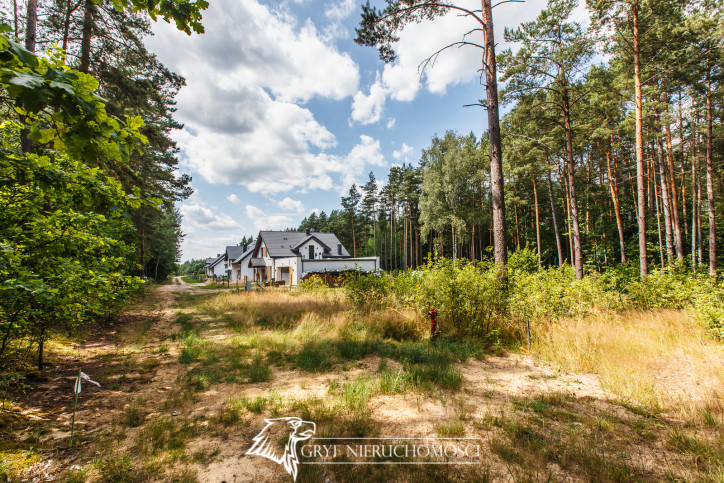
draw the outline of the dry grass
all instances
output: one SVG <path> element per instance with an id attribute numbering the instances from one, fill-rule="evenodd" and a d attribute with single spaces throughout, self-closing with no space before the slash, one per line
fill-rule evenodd
<path id="1" fill-rule="evenodd" d="M 234 293 L 226 293 L 209 300 L 203 310 L 213 317 L 224 319 L 233 327 L 242 328 L 254 325 L 271 329 L 288 329 L 296 326 L 303 318 L 311 316 L 318 319 L 328 319 L 349 310 L 350 306 L 337 292 L 331 290 L 321 294 L 291 293 L 287 290 L 270 290 Z"/>
<path id="2" fill-rule="evenodd" d="M 663 310 L 654 312 L 635 311 L 567 320 L 534 328 L 535 341 L 534 350 L 545 358 L 570 371 L 594 373 L 600 376 L 603 387 L 625 401 L 654 410 L 670 410 L 689 411 L 707 407 L 724 415 L 724 368 L 723 347 L 709 336 L 705 328 L 684 312 Z"/>
<path id="3" fill-rule="evenodd" d="M 0 447 L 0 475 L 28 476 L 37 460 L 55 459 L 66 469 L 56 473 L 68 481 L 208 481 L 225 479 L 245 468 L 249 481 L 275 481 L 280 474 L 263 473 L 259 459 L 241 456 L 224 448 L 250 442 L 265 418 L 292 415 L 317 423 L 317 437 L 404 435 L 481 438 L 485 446 L 485 463 L 478 468 L 440 468 L 430 465 L 337 466 L 330 468 L 305 467 L 297 481 L 497 481 L 503 479 L 519 481 L 561 480 L 580 481 L 724 481 L 724 431 L 722 345 L 710 339 L 702 326 L 682 312 L 626 312 L 533 326 L 534 352 L 571 372 L 595 373 L 615 397 L 608 401 L 594 377 L 577 374 L 560 375 L 547 365 L 535 369 L 530 358 L 513 355 L 483 360 L 491 349 L 475 340 L 458 340 L 444 336 L 432 344 L 425 339 L 429 322 L 420 313 L 392 307 L 366 314 L 354 313 L 340 290 L 320 290 L 310 294 L 282 289 L 249 293 L 177 294 L 175 308 L 163 319 L 154 311 L 145 323 L 126 324 L 106 362 L 107 374 L 97 368 L 105 391 L 96 393 L 104 402 L 93 408 L 88 398 L 80 421 L 94 417 L 96 407 L 116 406 L 116 415 L 103 421 L 103 432 L 81 431 L 75 452 L 56 452 L 67 447 L 67 439 L 43 438 L 46 448 L 35 450 L 40 439 L 25 439 L 22 446 Z M 49 419 L 36 421 L 37 427 L 55 425 Z M 165 322 L 166 332 L 148 330 Z M 150 341 L 144 345 L 134 342 L 143 335 Z M 548 389 L 548 376 L 560 382 Z"/>

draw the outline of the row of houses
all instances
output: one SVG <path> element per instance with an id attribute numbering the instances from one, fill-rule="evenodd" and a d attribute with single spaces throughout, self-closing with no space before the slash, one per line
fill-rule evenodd
<path id="1" fill-rule="evenodd" d="M 226 278 L 230 281 L 281 282 L 286 285 L 295 285 L 310 274 L 336 272 L 355 269 L 367 272 L 376 272 L 380 269 L 378 257 L 352 257 L 347 250 L 333 233 L 307 232 L 260 231 L 254 243 L 248 246 L 227 246 L 224 252 L 206 259 L 206 276 L 217 280 Z"/>

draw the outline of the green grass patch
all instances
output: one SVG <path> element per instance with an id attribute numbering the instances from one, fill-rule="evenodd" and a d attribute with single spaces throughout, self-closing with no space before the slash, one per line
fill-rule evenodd
<path id="1" fill-rule="evenodd" d="M 182 276 L 181 279 L 185 282 L 189 284 L 198 284 L 205 283 L 205 280 L 201 279 L 202 280 L 189 276 Z"/>
<path id="2" fill-rule="evenodd" d="M 14 481 L 21 476 L 24 471 L 40 460 L 40 453 L 34 448 L 23 444 L 3 443 L 0 450 L 0 477 L 8 481 Z"/>
<path id="3" fill-rule="evenodd" d="M 463 437 L 465 434 L 465 430 L 464 425 L 462 420 L 457 418 L 450 421 L 448 421 L 433 425 L 438 436 L 443 437 L 451 437 L 449 438 Z"/>
<path id="4" fill-rule="evenodd" d="M 330 370 L 333 364 L 332 351 L 331 343 L 321 343 L 313 342 L 305 344 L 301 351 L 294 356 L 294 361 L 300 369 L 311 372 L 324 372 Z"/>
<path id="5" fill-rule="evenodd" d="M 458 390 L 462 384 L 462 374 L 454 365 L 448 364 L 447 365 L 430 363 L 420 365 L 413 365 L 408 370 L 413 385 L 424 390 L 429 390 L 432 385 L 443 389 L 454 390 Z"/>

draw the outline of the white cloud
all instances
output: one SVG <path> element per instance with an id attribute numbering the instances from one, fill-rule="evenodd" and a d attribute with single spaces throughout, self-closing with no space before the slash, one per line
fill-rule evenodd
<path id="1" fill-rule="evenodd" d="M 363 124 L 379 122 L 387 99 L 403 102 L 412 101 L 421 89 L 438 94 L 444 94 L 449 87 L 479 79 L 481 66 L 482 50 L 471 46 L 451 47 L 433 58 L 425 65 L 425 60 L 442 48 L 464 39 L 462 35 L 480 26 L 474 19 L 462 16 L 458 12 L 453 11 L 435 20 L 408 24 L 399 34 L 399 41 L 393 46 L 398 56 L 396 61 L 383 67 L 381 72 L 377 72 L 375 81 L 366 93 L 360 91 L 355 94 L 352 109 L 351 120 Z M 546 0 L 528 0 L 524 4 L 510 3 L 502 5 L 494 10 L 496 51 L 500 52 L 510 46 L 503 41 L 504 27 L 516 27 L 523 21 L 533 20 L 546 5 Z M 457 4 L 472 10 L 481 8 L 479 0 L 462 0 Z M 464 40 L 482 45 L 482 33 L 474 32 Z M 588 19 L 584 8 L 579 7 L 572 16 L 577 20 Z"/>
<path id="2" fill-rule="evenodd" d="M 395 118 L 389 118 L 386 125 L 387 129 L 391 129 L 395 126 L 396 120 Z"/>
<path id="3" fill-rule="evenodd" d="M 208 257 L 214 257 L 222 252 L 226 246 L 237 245 L 243 236 L 239 233 L 233 233 L 228 235 L 214 236 L 208 236 L 194 237 L 188 236 L 183 240 L 181 249 L 183 260 L 196 259 L 204 259 Z"/>
<path id="4" fill-rule="evenodd" d="M 360 138 L 361 142 L 356 145 L 347 156 L 339 157 L 329 164 L 342 173 L 341 185 L 339 188 L 340 193 L 345 193 L 352 184 L 359 182 L 359 177 L 365 173 L 366 167 L 370 165 L 384 167 L 388 165 L 381 151 L 380 142 L 369 136 L 361 135 Z"/>
<path id="5" fill-rule="evenodd" d="M 253 192 L 271 193 L 288 190 L 332 189 L 334 183 L 330 175 L 346 170 L 329 170 L 326 151 L 336 145 L 336 138 L 303 104 L 313 98 L 341 100 L 351 96 L 358 90 L 359 69 L 348 53 L 342 52 L 319 32 L 311 21 L 300 23 L 284 9 L 259 4 L 258 0 L 220 0 L 212 3 L 204 15 L 204 23 L 211 26 L 204 35 L 189 37 L 162 22 L 153 25 L 157 35 L 146 40 L 151 48 L 170 69 L 186 76 L 188 86 L 179 93 L 177 119 L 187 127 L 173 134 L 183 152 L 183 167 L 199 174 L 206 181 L 213 184 L 243 184 Z M 339 19 L 355 5 L 346 1 L 330 8 L 329 18 Z"/>
<path id="6" fill-rule="evenodd" d="M 252 205 L 246 205 L 245 209 L 247 217 L 251 220 L 257 230 L 282 230 L 290 226 L 292 221 L 291 217 L 284 215 L 267 215 L 260 209 Z"/>
<path id="7" fill-rule="evenodd" d="M 232 194 L 227 197 L 226 199 L 230 202 L 237 205 L 241 203 L 241 201 L 238 197 L 237 195 L 232 193 Z"/>
<path id="8" fill-rule="evenodd" d="M 385 102 L 387 96 L 389 92 L 383 85 L 378 74 L 374 83 L 370 88 L 369 94 L 365 95 L 362 91 L 358 91 L 354 96 L 352 106 L 351 119 L 364 125 L 374 123 L 380 120 Z"/>
<path id="9" fill-rule="evenodd" d="M 345 19 L 351 15 L 354 10 L 355 6 L 355 0 L 341 0 L 340 2 L 331 4 L 328 7 L 325 11 L 325 16 L 333 20 L 339 21 Z"/>
<path id="10" fill-rule="evenodd" d="M 306 210 L 302 202 L 298 200 L 293 200 L 291 197 L 287 197 L 282 200 L 276 203 L 280 208 L 286 211 L 292 211 L 301 214 Z"/>
<path id="11" fill-rule="evenodd" d="M 410 156 L 413 151 L 412 147 L 403 142 L 402 147 L 398 150 L 393 150 L 393 158 L 398 161 L 401 160 L 409 160 Z"/>
<path id="12" fill-rule="evenodd" d="M 215 207 L 209 207 L 206 202 L 199 197 L 198 192 L 194 192 L 189 198 L 180 205 L 179 210 L 182 216 L 182 229 L 184 233 L 191 235 L 200 231 L 217 231 L 238 230 L 242 229 L 241 225 L 232 217 L 222 212 Z"/>
<path id="13" fill-rule="evenodd" d="M 324 28 L 323 38 L 327 41 L 333 41 L 339 39 L 345 39 L 349 37 L 349 29 L 345 27 L 343 22 L 352 14 L 355 9 L 355 0 L 342 0 L 337 3 L 333 3 L 328 6 L 325 11 L 325 16 L 331 23 Z"/>

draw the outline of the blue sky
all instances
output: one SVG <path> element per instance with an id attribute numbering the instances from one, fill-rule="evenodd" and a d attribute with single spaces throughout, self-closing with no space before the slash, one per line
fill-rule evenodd
<path id="1" fill-rule="evenodd" d="M 421 78 L 417 69 L 421 61 L 444 45 L 456 41 L 475 25 L 455 15 L 405 28 L 396 47 L 399 58 L 394 64 L 382 64 L 374 48 L 360 47 L 353 42 L 361 11 L 362 0 L 262 2 L 258 0 L 213 0 L 204 15 L 205 34 L 188 36 L 162 21 L 154 26 L 155 35 L 146 39 L 147 46 L 169 68 L 188 79 L 178 98 L 176 117 L 186 128 L 173 134 L 181 149 L 181 170 L 193 176 L 194 195 L 180 205 L 186 237 L 182 246 L 182 260 L 212 256 L 222 251 L 225 245 L 237 244 L 243 235 L 256 235 L 260 229 L 280 229 L 296 225 L 314 210 L 328 212 L 340 206 L 340 195 L 347 192 L 353 182 L 364 183 L 370 171 L 383 180 L 391 165 L 416 161 L 433 136 L 450 130 L 481 135 L 487 127 L 485 110 L 461 107 L 485 96 L 479 77 L 481 51 L 469 48 L 447 50 Z M 498 50 L 508 47 L 502 41 L 503 27 L 516 27 L 523 21 L 533 20 L 545 5 L 544 0 L 528 0 L 524 3 L 508 3 L 493 9 Z M 458 3 L 479 9 L 480 2 L 463 0 Z M 582 19 L 586 12 L 578 8 Z"/>

